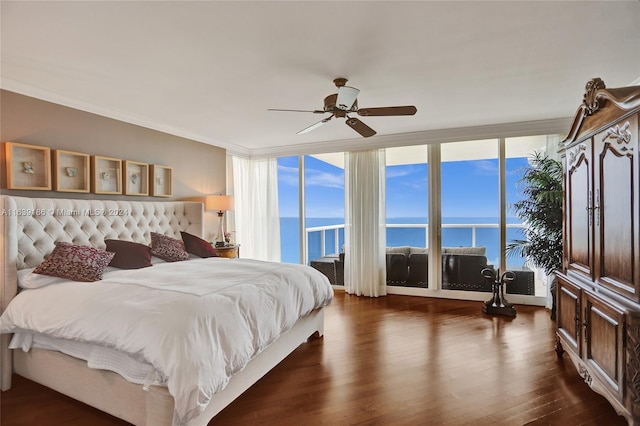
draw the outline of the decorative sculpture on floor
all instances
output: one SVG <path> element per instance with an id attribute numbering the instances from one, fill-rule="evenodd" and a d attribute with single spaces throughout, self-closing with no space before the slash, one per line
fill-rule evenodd
<path id="1" fill-rule="evenodd" d="M 491 281 L 492 287 L 492 299 L 485 302 L 483 306 L 483 312 L 489 314 L 505 315 L 515 317 L 516 315 L 516 308 L 506 300 L 504 294 L 504 287 L 516 279 L 515 273 L 511 271 L 507 271 L 501 276 L 491 268 L 486 268 L 481 271 L 484 280 Z"/>

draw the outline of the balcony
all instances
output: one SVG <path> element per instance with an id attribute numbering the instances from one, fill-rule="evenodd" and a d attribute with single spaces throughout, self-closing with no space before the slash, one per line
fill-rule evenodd
<path id="1" fill-rule="evenodd" d="M 442 268 L 442 289 L 491 292 L 491 284 L 482 279 L 480 271 L 484 268 L 499 266 L 499 225 L 495 223 L 451 223 L 442 225 L 442 243 L 443 247 Z M 387 250 L 387 285 L 406 287 L 419 287 L 428 288 L 427 254 L 411 254 L 420 251 L 419 247 L 425 247 L 428 240 L 428 224 L 405 223 L 387 224 L 387 247 L 411 246 L 418 249 L 408 249 L 406 255 L 390 254 Z M 329 277 L 332 284 L 343 285 L 344 263 L 338 261 L 337 253 L 341 252 L 344 241 L 344 224 L 310 227 L 306 229 L 305 236 L 310 261 L 306 262 Z M 508 257 L 508 268 L 516 273 L 517 279 L 506 292 L 514 294 L 533 295 L 539 291 L 544 292 L 543 288 L 535 290 L 536 285 L 534 272 L 526 267 L 524 258 Z M 508 240 L 519 238 L 524 225 L 518 223 L 506 224 Z M 480 253 L 474 253 L 469 247 L 483 247 Z"/>
<path id="2" fill-rule="evenodd" d="M 471 247 L 485 246 L 487 250 L 487 258 L 494 264 L 499 264 L 499 254 L 498 239 L 499 225 L 495 223 L 488 224 L 484 223 L 453 223 L 451 224 L 442 224 L 442 245 L 454 247 L 460 246 Z M 341 252 L 341 248 L 344 244 L 344 224 L 310 227 L 305 229 L 305 240 L 308 256 L 304 263 L 309 264 L 310 260 Z M 405 223 L 395 224 L 388 223 L 386 227 L 387 231 L 387 247 L 407 245 L 417 247 L 427 247 L 428 235 L 428 224 Z M 524 229 L 524 224 L 507 224 L 507 241 L 522 237 L 520 230 Z M 525 259 L 510 256 L 507 260 L 509 266 L 520 267 L 525 264 Z"/>

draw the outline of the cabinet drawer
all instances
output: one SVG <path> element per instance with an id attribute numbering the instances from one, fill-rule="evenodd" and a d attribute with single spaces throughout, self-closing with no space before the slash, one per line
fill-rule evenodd
<path id="1" fill-rule="evenodd" d="M 582 290 L 578 287 L 560 276 L 557 277 L 557 296 L 556 300 L 557 304 L 557 314 L 556 318 L 558 335 L 563 339 L 563 346 L 565 350 L 570 350 L 580 356 L 581 344 L 580 332 L 581 324 L 580 316 L 581 306 L 581 294 Z"/>
<path id="2" fill-rule="evenodd" d="M 624 363 L 625 358 L 624 347 L 624 327 L 625 317 L 622 311 L 608 303 L 589 291 L 583 291 L 584 305 L 584 339 L 583 358 L 591 371 L 599 376 L 602 382 L 612 394 L 621 400 L 623 395 Z"/>

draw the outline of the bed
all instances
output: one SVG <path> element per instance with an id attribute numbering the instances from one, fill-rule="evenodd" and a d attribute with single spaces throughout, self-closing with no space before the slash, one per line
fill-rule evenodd
<path id="1" fill-rule="evenodd" d="M 223 376 L 222 382 L 207 382 L 206 378 L 184 384 L 192 376 L 198 376 L 201 357 L 194 357 L 191 350 L 179 350 L 197 361 L 185 361 L 183 366 L 166 365 L 146 352 L 148 346 L 161 347 L 168 338 L 160 338 L 135 349 L 131 345 L 142 345 L 134 332 L 119 333 L 129 340 L 122 344 L 136 353 L 126 354 L 154 369 L 156 376 L 135 383 L 110 370 L 89 367 L 90 361 L 66 354 L 71 353 L 46 344 L 29 348 L 29 338 L 14 344 L 30 350 L 9 349 L 11 334 L 0 334 L 0 375 L 2 391 L 10 388 L 12 373 L 18 374 L 136 425 L 205 425 L 220 411 L 310 337 L 323 336 L 324 307 L 331 302 L 331 286 L 324 275 L 307 266 L 282 264 L 244 259 L 198 258 L 172 263 L 159 263 L 147 268 L 130 271 L 108 271 L 98 285 L 88 286 L 84 283 L 53 284 L 26 292 L 33 300 L 22 294 L 18 297 L 18 277 L 35 276 L 30 270 L 40 265 L 56 246 L 66 243 L 103 249 L 105 239 L 132 241 L 149 244 L 151 234 L 162 235 L 179 240 L 181 232 L 200 237 L 203 232 L 203 205 L 195 202 L 153 202 L 53 199 L 1 196 L 0 203 L 2 222 L 0 252 L 2 271 L 0 286 L 0 307 L 5 317 L 21 317 L 26 307 L 38 306 L 37 297 L 45 301 L 46 292 L 70 291 L 80 299 L 55 296 L 67 301 L 59 304 L 73 315 L 93 300 L 112 299 L 118 302 L 110 306 L 129 309 L 149 292 L 149 302 L 166 296 L 150 309 L 154 313 L 159 306 L 184 300 L 202 305 L 207 317 L 217 314 L 216 324 L 223 324 L 227 315 L 216 305 L 210 308 L 202 304 L 231 297 L 222 290 L 238 293 L 240 288 L 249 295 L 231 304 L 242 307 L 232 325 L 254 317 L 253 323 L 277 322 L 278 332 L 268 329 L 252 331 L 243 346 L 243 357 L 232 355 L 230 359 L 243 358 L 216 375 Z M 263 287 L 288 299 L 305 299 L 311 293 L 314 300 L 301 302 L 304 308 L 298 306 L 295 320 L 278 305 L 273 308 L 277 321 L 264 317 L 263 309 L 252 310 L 244 306 L 260 305 L 259 300 L 271 300 L 271 295 L 263 296 L 253 292 L 263 291 Z M 30 309 L 28 321 L 57 323 L 58 317 L 41 317 L 47 309 Z M 110 351 L 123 352 L 107 337 L 99 346 L 96 341 L 81 341 Z M 237 332 L 216 326 L 215 342 Z M 178 276 L 189 277 L 190 287 L 176 288 Z M 194 385 L 199 393 L 186 396 L 177 390 Z M 160 283 L 159 275 L 174 276 L 174 282 Z M 172 311 L 190 310 L 190 305 L 176 305 L 172 305 Z M 169 347 L 182 348 L 191 337 Z M 83 291 L 108 291 L 115 293 L 98 293 L 99 297 Z M 183 322 L 202 323 L 201 318 Z M 282 278 L 282 284 L 275 284 L 275 277 Z M 171 320 L 168 328 L 181 321 Z M 23 334 L 17 329 L 16 339 Z M 64 315 L 56 310 L 52 315 Z M 103 335 L 103 330 L 93 333 Z"/>

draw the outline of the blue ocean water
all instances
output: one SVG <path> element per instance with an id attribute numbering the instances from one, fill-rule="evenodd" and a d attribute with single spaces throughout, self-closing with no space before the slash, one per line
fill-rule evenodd
<path id="1" fill-rule="evenodd" d="M 424 217 L 404 217 L 402 218 L 387 218 L 387 224 L 415 224 L 423 226 L 398 228 L 392 227 L 387 227 L 387 247 L 401 246 L 426 247 L 427 235 L 425 229 L 428 219 Z M 295 217 L 284 217 L 280 219 L 282 262 L 300 263 L 299 248 L 300 241 L 299 226 L 299 219 Z M 341 228 L 336 231 L 325 232 L 325 254 L 321 249 L 321 231 L 309 233 L 309 248 L 308 259 L 314 259 L 336 252 L 336 237 L 338 250 L 344 245 L 344 230 Z M 499 264 L 499 230 L 496 226 L 491 228 L 476 228 L 476 246 L 486 246 L 488 263 Z M 442 233 L 442 246 L 447 247 L 472 246 L 472 227 L 447 228 L 443 226 Z M 442 224 L 498 224 L 498 218 L 492 217 L 446 217 L 442 219 Z M 345 221 L 341 218 L 306 218 L 306 228 L 335 225 L 342 225 Z M 523 239 L 521 228 L 507 228 L 507 242 L 516 239 Z M 510 267 L 523 266 L 525 259 L 513 256 L 508 256 L 507 263 Z M 520 223 L 519 218 L 508 218 L 507 223 Z"/>

